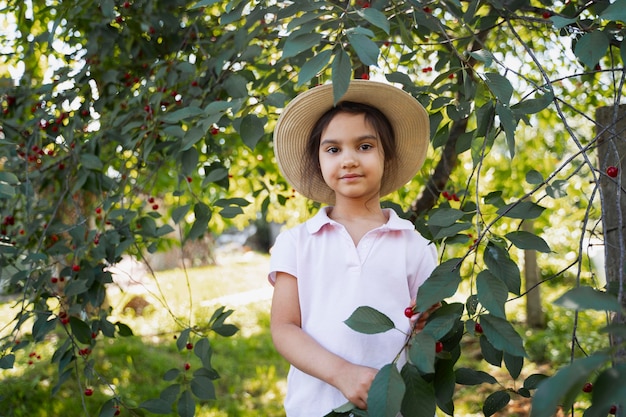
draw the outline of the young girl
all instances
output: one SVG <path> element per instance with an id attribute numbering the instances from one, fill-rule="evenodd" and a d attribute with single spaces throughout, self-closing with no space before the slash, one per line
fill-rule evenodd
<path id="1" fill-rule="evenodd" d="M 349 401 L 361 409 L 366 409 L 368 390 L 378 370 L 391 362 L 401 352 L 412 327 L 404 312 L 415 298 L 418 288 L 436 266 L 436 249 L 417 233 L 411 223 L 398 217 L 394 211 L 381 208 L 380 198 L 404 185 L 414 177 L 424 161 L 429 141 L 429 123 L 426 111 L 411 95 L 390 85 L 371 81 L 354 80 L 340 102 L 334 106 L 332 85 L 318 86 L 296 97 L 283 111 L 274 133 L 275 154 L 281 172 L 296 190 L 310 199 L 327 205 L 308 221 L 279 235 L 271 252 L 269 280 L 274 286 L 271 316 L 271 332 L 277 351 L 291 363 L 285 406 L 287 417 L 321 417 Z M 360 306 L 370 306 L 387 315 L 402 332 L 394 331 L 371 335 L 357 333 L 343 322 Z"/>

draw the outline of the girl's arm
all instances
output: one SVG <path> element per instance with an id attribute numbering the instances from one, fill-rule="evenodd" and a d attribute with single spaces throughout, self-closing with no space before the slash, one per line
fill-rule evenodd
<path id="1" fill-rule="evenodd" d="M 271 332 L 276 349 L 287 361 L 300 370 L 325 382 L 339 389 L 349 401 L 362 410 L 367 408 L 367 393 L 374 378 L 378 371 L 372 368 L 353 364 L 325 349 L 301 328 L 301 318 L 296 277 L 283 272 L 277 272 L 275 281 L 271 313 Z"/>

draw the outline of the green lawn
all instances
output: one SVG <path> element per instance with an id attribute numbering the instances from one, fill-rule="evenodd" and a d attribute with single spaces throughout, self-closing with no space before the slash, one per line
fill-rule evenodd
<path id="1" fill-rule="evenodd" d="M 133 329 L 135 336 L 123 338 L 101 339 L 91 357 L 95 360 L 95 372 L 100 375 L 89 379 L 95 394 L 87 398 L 76 394 L 82 390 L 72 377 L 51 397 L 51 390 L 57 381 L 56 367 L 49 362 L 54 351 L 50 343 L 20 351 L 14 369 L 0 372 L 0 417 L 35 417 L 84 416 L 86 408 L 90 416 L 97 416 L 102 403 L 110 397 L 112 386 L 129 405 L 158 396 L 161 390 L 171 383 L 161 380 L 166 371 L 190 363 L 192 372 L 199 359 L 189 351 L 176 349 L 175 337 L 180 331 L 174 319 L 199 325 L 207 322 L 214 310 L 222 305 L 235 311 L 227 321 L 240 327 L 239 333 L 227 338 L 212 333 L 210 340 L 214 352 L 212 362 L 221 377 L 216 381 L 217 401 L 203 403 L 196 413 L 199 417 L 236 416 L 285 416 L 282 407 L 288 365 L 274 350 L 269 331 L 269 313 L 271 288 L 267 281 L 268 256 L 251 253 L 238 253 L 222 257 L 218 266 L 158 272 L 155 279 L 145 279 L 145 286 L 135 285 L 122 291 L 115 289 L 109 292 L 109 302 L 113 308 L 113 321 L 119 320 L 127 324 Z M 139 294 L 150 304 L 139 317 L 124 307 L 128 301 Z M 1 317 L 12 317 L 14 313 L 8 303 L 0 306 Z M 141 415 L 141 410 L 122 410 L 121 416 Z M 37 356 L 29 356 L 33 351 Z"/>

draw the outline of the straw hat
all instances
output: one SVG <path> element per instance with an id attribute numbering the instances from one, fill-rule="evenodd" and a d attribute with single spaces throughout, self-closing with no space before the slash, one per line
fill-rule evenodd
<path id="1" fill-rule="evenodd" d="M 352 80 L 346 93 L 340 100 L 367 104 L 380 110 L 388 119 L 394 129 L 397 154 L 397 167 L 392 176 L 385 176 L 381 189 L 381 197 L 395 191 L 411 180 L 422 166 L 426 156 L 429 142 L 429 123 L 428 114 L 420 103 L 408 93 L 389 84 L 366 80 Z M 334 201 L 334 193 L 326 184 L 321 176 L 312 179 L 304 178 L 305 174 L 303 157 L 310 134 L 315 124 L 324 113 L 333 107 L 334 103 L 332 83 L 315 87 L 295 97 L 284 109 L 276 125 L 274 133 L 274 149 L 279 168 L 286 179 L 298 192 L 315 201 L 332 205 Z"/>

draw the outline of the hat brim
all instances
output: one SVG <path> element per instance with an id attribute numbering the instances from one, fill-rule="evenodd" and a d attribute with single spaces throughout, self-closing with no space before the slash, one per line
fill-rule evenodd
<path id="1" fill-rule="evenodd" d="M 407 183 L 414 177 L 424 163 L 429 145 L 429 121 L 427 112 L 415 98 L 406 92 L 389 84 L 366 80 L 352 80 L 345 95 L 339 101 L 349 101 L 367 104 L 376 108 L 384 114 L 392 125 L 395 136 L 397 160 L 396 168 L 392 175 L 386 176 L 381 187 L 381 197 L 393 192 Z M 287 181 L 301 194 L 315 201 L 332 205 L 335 199 L 333 190 L 328 187 L 322 178 L 304 179 L 305 172 L 303 160 L 307 142 L 314 126 L 321 116 L 334 106 L 333 88 L 332 84 L 325 84 L 313 88 L 295 97 L 284 109 L 276 125 L 274 133 L 274 149 L 279 169 Z"/>

